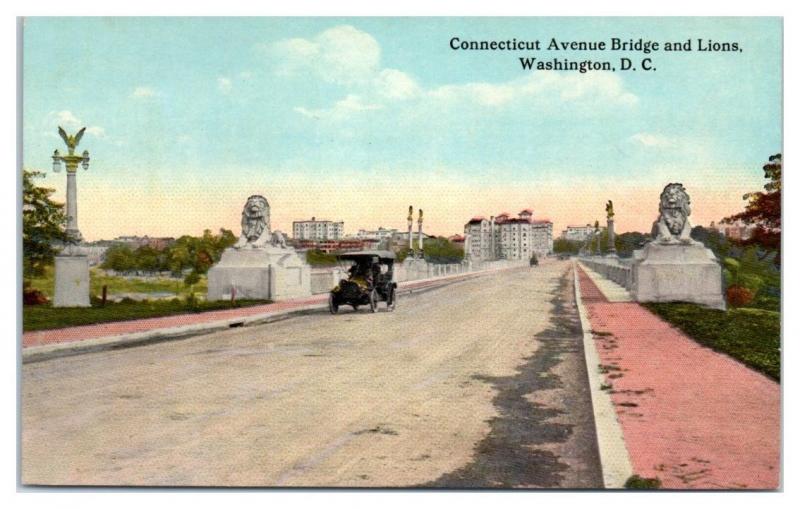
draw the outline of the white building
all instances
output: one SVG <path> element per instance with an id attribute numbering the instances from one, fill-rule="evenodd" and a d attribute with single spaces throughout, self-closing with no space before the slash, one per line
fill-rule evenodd
<path id="1" fill-rule="evenodd" d="M 571 241 L 577 241 L 582 242 L 593 235 L 595 229 L 592 225 L 588 224 L 584 226 L 571 225 L 566 227 L 566 229 L 562 231 L 561 238 Z"/>
<path id="2" fill-rule="evenodd" d="M 343 221 L 336 222 L 325 220 L 317 220 L 313 216 L 310 220 L 293 222 L 293 239 L 300 240 L 340 240 L 344 235 Z"/>
<path id="3" fill-rule="evenodd" d="M 503 213 L 488 220 L 483 217 L 476 217 L 470 220 L 465 226 L 464 233 L 469 236 L 469 256 L 474 260 L 494 260 L 498 259 L 519 260 L 528 260 L 534 253 L 538 256 L 544 256 L 552 253 L 553 246 L 552 233 L 552 223 L 548 220 L 533 220 L 533 213 L 529 208 L 519 212 L 518 217 L 513 218 L 507 213 Z"/>
<path id="4" fill-rule="evenodd" d="M 379 239 L 377 240 L 391 239 L 394 234 L 399 231 L 396 229 L 392 229 L 381 227 L 376 230 L 369 230 L 361 229 L 356 233 L 355 237 L 359 239 Z"/>

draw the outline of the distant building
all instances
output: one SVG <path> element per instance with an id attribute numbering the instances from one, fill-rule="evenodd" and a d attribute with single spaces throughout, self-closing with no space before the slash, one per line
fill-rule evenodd
<path id="1" fill-rule="evenodd" d="M 593 235 L 595 229 L 592 225 L 588 224 L 584 226 L 571 225 L 566 227 L 566 229 L 562 231 L 561 238 L 566 240 L 582 242 Z"/>
<path id="2" fill-rule="evenodd" d="M 757 226 L 753 225 L 748 225 L 740 220 L 729 223 L 722 222 L 718 223 L 711 222 L 710 228 L 718 231 L 730 239 L 735 240 L 746 240 L 750 238 Z"/>
<path id="3" fill-rule="evenodd" d="M 316 220 L 313 216 L 310 220 L 293 222 L 293 239 L 300 240 L 315 240 L 319 241 L 328 240 L 336 240 L 341 239 L 344 235 L 344 230 L 343 221 Z"/>
<path id="4" fill-rule="evenodd" d="M 291 242 L 296 249 L 303 250 L 309 250 L 314 249 L 329 253 L 355 251 L 377 249 L 379 241 L 374 239 L 350 239 L 328 240 L 315 240 L 293 239 Z"/>
<path id="5" fill-rule="evenodd" d="M 150 237 L 146 235 L 144 236 L 119 236 L 111 241 L 112 244 L 123 244 L 133 249 L 146 246 L 151 247 L 157 250 L 162 250 L 175 243 L 175 238 L 171 237 Z"/>
<path id="6" fill-rule="evenodd" d="M 463 249 L 465 245 L 465 237 L 462 235 L 457 235 L 459 234 L 448 237 L 448 241 L 452 243 L 454 245 Z"/>
<path id="7" fill-rule="evenodd" d="M 514 218 L 504 212 L 487 220 L 484 216 L 473 217 L 465 226 L 464 231 L 465 237 L 469 238 L 468 256 L 474 260 L 495 260 L 499 259 L 518 260 L 528 260 L 534 253 L 538 256 L 544 256 L 552 253 L 553 246 L 552 233 L 552 222 L 546 219 L 534 220 L 532 210 L 526 209 L 519 212 L 518 217 Z"/>
<path id="8" fill-rule="evenodd" d="M 407 231 L 404 232 L 396 231 L 391 235 L 391 243 L 389 248 L 396 251 L 408 247 L 409 243 L 409 236 Z M 415 246 L 418 240 L 418 231 L 412 231 L 412 240 Z M 423 232 L 422 234 L 423 240 L 423 250 L 424 246 L 425 240 L 434 237 Z"/>
<path id="9" fill-rule="evenodd" d="M 379 240 L 390 239 L 399 230 L 380 227 L 376 230 L 369 230 L 361 229 L 356 233 L 355 237 L 359 239 L 375 239 Z"/>

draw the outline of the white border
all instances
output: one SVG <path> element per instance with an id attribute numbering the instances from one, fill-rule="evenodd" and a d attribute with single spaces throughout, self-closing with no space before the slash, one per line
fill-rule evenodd
<path id="1" fill-rule="evenodd" d="M 4 506 L 30 506 L 92 508 L 154 506 L 181 504 L 200 508 L 249 503 L 261 505 L 271 502 L 278 507 L 289 505 L 357 508 L 364 507 L 440 507 L 443 502 L 462 508 L 481 507 L 500 502 L 506 507 L 556 504 L 560 507 L 576 505 L 600 504 L 619 509 L 647 504 L 648 508 L 724 504 L 726 509 L 751 508 L 755 504 L 767 504 L 771 507 L 800 507 L 797 497 L 797 432 L 785 433 L 783 478 L 784 494 L 671 493 L 630 495 L 626 493 L 505 493 L 333 492 L 164 492 L 115 495 L 113 500 L 98 493 L 40 494 L 16 494 L 16 419 L 12 417 L 16 407 L 15 331 L 17 294 L 15 277 L 11 269 L 17 263 L 15 250 L 8 247 L 1 251 L 4 294 L 1 308 L 7 329 L 0 352 L 4 361 L 2 387 L 2 465 L 0 471 Z M 259 5 L 251 0 L 202 1 L 169 3 L 164 0 L 139 0 L 135 2 L 29 0 L 3 3 L 3 63 L 9 77 L 16 66 L 16 15 L 228 15 L 452 15 L 533 16 L 556 15 L 585 16 L 636 15 L 707 16 L 785 16 L 785 91 L 800 90 L 797 74 L 798 36 L 800 32 L 796 3 L 776 0 L 699 2 L 695 0 L 671 0 L 667 2 L 617 1 L 520 2 L 516 0 L 454 1 L 409 0 L 393 2 L 358 1 L 320 2 L 305 0 Z M 7 143 L 4 154 L 5 185 L 0 187 L 4 232 L 15 231 L 17 195 L 15 153 Z M 791 261 L 797 250 L 798 240 L 791 234 L 798 218 L 797 168 L 785 175 L 785 188 L 789 194 L 784 207 L 784 258 Z M 797 313 L 784 313 L 784 365 L 794 366 L 799 361 L 794 344 L 800 337 Z M 7 77 L 2 83 L 4 94 L 4 140 L 15 138 L 16 85 L 13 79 Z M 784 429 L 797 431 L 797 378 L 790 375 L 784 378 Z M 796 94 L 786 92 L 784 140 L 798 140 Z M 798 270 L 793 264 L 784 264 L 785 309 L 795 309 Z M 793 168 L 791 145 L 785 156 Z"/>

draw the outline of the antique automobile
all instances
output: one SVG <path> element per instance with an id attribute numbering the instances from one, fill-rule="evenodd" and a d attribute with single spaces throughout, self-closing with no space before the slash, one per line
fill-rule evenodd
<path id="1" fill-rule="evenodd" d="M 362 305 L 368 305 L 372 313 L 377 311 L 379 302 L 386 302 L 386 310 L 393 311 L 396 305 L 396 291 L 397 285 L 393 280 L 393 268 L 395 257 L 391 251 L 360 251 L 340 254 L 336 257 L 342 263 L 350 264 L 347 279 L 342 279 L 338 285 L 330 292 L 329 301 L 329 309 L 332 314 L 337 314 L 341 305 L 351 305 L 355 311 Z"/>

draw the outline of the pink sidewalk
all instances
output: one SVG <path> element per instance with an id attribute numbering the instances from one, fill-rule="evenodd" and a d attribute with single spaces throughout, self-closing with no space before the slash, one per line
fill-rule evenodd
<path id="1" fill-rule="evenodd" d="M 607 368 L 606 383 L 612 385 L 612 400 L 616 408 L 635 474 L 645 477 L 658 477 L 667 489 L 775 489 L 779 486 L 780 450 L 780 385 L 727 356 L 703 347 L 636 303 L 609 303 L 588 276 L 579 268 L 580 287 L 602 363 Z"/>
<path id="2" fill-rule="evenodd" d="M 127 334 L 219 321 L 229 319 L 249 317 L 262 314 L 301 308 L 305 306 L 327 302 L 328 294 L 320 294 L 308 298 L 298 299 L 269 304 L 232 309 L 175 315 L 153 318 L 80 326 L 58 329 L 27 332 L 23 333 L 23 348 L 62 343 L 68 343 L 85 340 Z M 468 273 L 441 277 L 432 280 L 422 280 L 405 282 L 398 285 L 401 290 L 424 288 L 449 281 L 476 277 L 482 273 Z"/>

